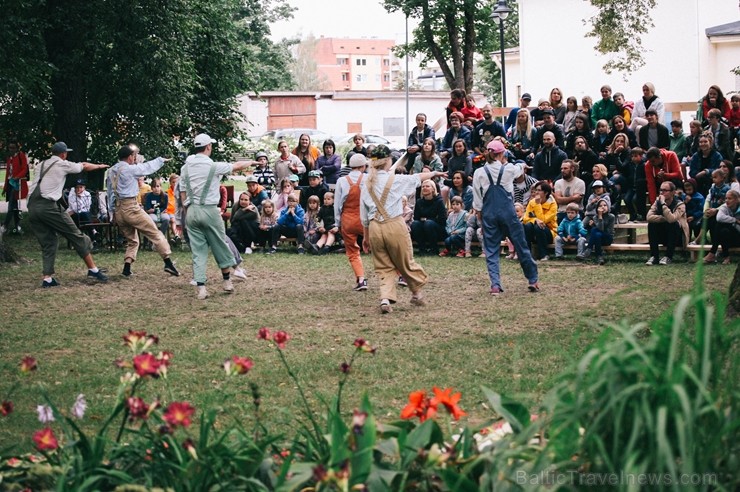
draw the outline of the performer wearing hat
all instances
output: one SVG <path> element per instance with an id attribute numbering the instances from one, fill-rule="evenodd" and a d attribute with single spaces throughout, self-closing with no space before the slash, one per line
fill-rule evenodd
<path id="1" fill-rule="evenodd" d="M 356 153 L 349 159 L 349 167 L 351 171 L 348 176 L 340 177 L 336 184 L 334 205 L 336 224 L 340 229 L 347 257 L 356 277 L 355 291 L 367 291 L 367 282 L 364 275 L 364 268 L 360 253 L 360 248 L 357 243 L 358 237 L 363 235 L 364 231 L 360 219 L 360 200 L 362 183 L 368 160 L 362 153 Z"/>
<path id="2" fill-rule="evenodd" d="M 382 313 L 390 313 L 392 309 L 391 305 L 397 301 L 397 281 L 399 272 L 405 279 L 412 294 L 411 303 L 420 306 L 425 304 L 422 289 L 428 278 L 423 268 L 414 261 L 411 238 L 403 218 L 402 196 L 414 194 L 423 181 L 439 177 L 447 177 L 447 173 L 440 171 L 423 172 L 411 175 L 396 174 L 391 167 L 391 151 L 386 145 L 379 145 L 372 151 L 370 164 L 371 168 L 366 184 L 361 190 L 360 217 L 364 228 L 363 249 L 372 253 L 375 270 L 379 277 L 381 302 L 380 307 Z"/>

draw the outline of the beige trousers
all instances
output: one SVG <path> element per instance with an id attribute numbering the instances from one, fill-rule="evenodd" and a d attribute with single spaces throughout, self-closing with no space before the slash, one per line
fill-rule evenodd
<path id="1" fill-rule="evenodd" d="M 125 259 L 130 259 L 135 262 L 139 246 L 139 240 L 137 232 L 138 230 L 151 241 L 155 250 L 164 258 L 170 257 L 171 249 L 165 237 L 158 229 L 154 222 L 141 207 L 136 200 L 136 198 L 124 198 L 117 203 L 115 214 L 115 220 L 121 234 L 125 237 L 127 244 L 125 255 Z"/>
<path id="2" fill-rule="evenodd" d="M 423 268 L 414 261 L 411 239 L 406 225 L 402 217 L 397 217 L 384 222 L 374 220 L 370 221 L 368 233 L 372 256 L 376 273 L 379 277 L 380 293 L 380 299 L 388 299 L 393 303 L 397 301 L 397 287 L 398 273 L 404 277 L 408 284 L 409 289 L 414 293 L 418 291 L 427 283 L 428 277 Z"/>

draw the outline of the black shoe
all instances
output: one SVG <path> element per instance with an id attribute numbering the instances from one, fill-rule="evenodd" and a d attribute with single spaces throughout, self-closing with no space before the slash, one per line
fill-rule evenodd
<path id="1" fill-rule="evenodd" d="M 301 255 L 305 254 L 305 250 L 303 246 L 299 246 L 297 249 L 297 254 Z"/>
<path id="2" fill-rule="evenodd" d="M 99 282 L 107 282 L 108 278 L 102 271 L 98 270 L 98 272 L 93 272 L 90 270 L 88 270 L 87 278 L 96 280 Z"/>
<path id="3" fill-rule="evenodd" d="M 358 292 L 362 291 L 366 291 L 368 288 L 367 281 L 365 278 L 362 282 L 358 282 L 356 286 L 356 287 L 353 288 L 353 290 Z"/>
<path id="4" fill-rule="evenodd" d="M 164 272 L 176 277 L 181 275 L 179 272 L 174 265 L 175 264 L 170 263 L 170 264 L 164 266 Z"/>
<path id="5" fill-rule="evenodd" d="M 42 283 L 41 287 L 44 288 L 48 288 L 55 287 L 60 285 L 57 281 L 57 280 L 53 278 L 49 281 L 43 280 Z"/>

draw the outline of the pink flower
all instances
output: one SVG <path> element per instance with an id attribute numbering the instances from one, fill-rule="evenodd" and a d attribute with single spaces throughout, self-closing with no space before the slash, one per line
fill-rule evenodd
<path id="1" fill-rule="evenodd" d="M 242 375 L 247 373 L 253 367 L 254 363 L 250 358 L 246 357 L 239 357 L 235 355 L 231 359 L 227 359 L 224 363 L 223 366 L 228 376 L 238 375 Z"/>
<path id="2" fill-rule="evenodd" d="M 263 327 L 258 330 L 258 339 L 266 340 L 270 340 L 271 338 L 271 334 L 269 328 L 265 327 Z"/>
<path id="3" fill-rule="evenodd" d="M 127 400 L 127 404 L 129 412 L 130 419 L 139 418 L 146 419 L 148 415 L 149 410 L 149 406 L 145 403 L 143 399 L 139 397 L 129 397 Z"/>
<path id="4" fill-rule="evenodd" d="M 32 371 L 36 371 L 38 367 L 36 359 L 29 356 L 27 356 L 22 358 L 20 365 L 20 371 L 23 373 L 28 373 Z"/>
<path id="5" fill-rule="evenodd" d="M 149 353 L 144 353 L 134 357 L 133 364 L 136 372 L 139 376 L 143 377 L 150 375 L 156 378 L 159 376 L 159 372 L 162 362 Z"/>
<path id="6" fill-rule="evenodd" d="M 51 428 L 47 427 L 33 434 L 33 440 L 36 446 L 39 451 L 52 451 L 58 448 L 58 442 Z"/>
<path id="7" fill-rule="evenodd" d="M 170 426 L 175 427 L 180 426 L 187 427 L 191 425 L 191 418 L 195 410 L 188 402 L 173 402 L 168 407 L 163 416 L 163 418 Z"/>
<path id="8" fill-rule="evenodd" d="M 1 405 L 0 406 L 0 414 L 4 417 L 8 415 L 13 412 L 14 408 L 14 404 L 10 401 L 3 401 Z"/>
<path id="9" fill-rule="evenodd" d="M 278 345 L 279 348 L 284 349 L 287 342 L 291 339 L 290 335 L 286 332 L 281 330 L 276 332 L 273 337 L 274 342 Z"/>
<path id="10" fill-rule="evenodd" d="M 37 408 L 38 418 L 41 423 L 45 423 L 52 422 L 55 420 L 54 416 L 53 411 L 50 406 L 44 405 L 38 405 Z"/>
<path id="11" fill-rule="evenodd" d="M 362 429 L 368 416 L 368 412 L 362 412 L 356 409 L 355 409 L 353 413 L 353 418 L 352 425 L 354 434 L 362 434 Z"/>
<path id="12" fill-rule="evenodd" d="M 87 404 L 83 394 L 79 394 L 76 399 L 75 403 L 71 410 L 72 415 L 78 419 L 83 419 L 87 406 Z"/>

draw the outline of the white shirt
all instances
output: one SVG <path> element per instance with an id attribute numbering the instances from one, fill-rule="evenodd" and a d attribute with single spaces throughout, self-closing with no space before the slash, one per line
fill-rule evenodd
<path id="1" fill-rule="evenodd" d="M 215 162 L 208 156 L 202 153 L 189 155 L 181 171 L 181 181 L 189 178 L 189 186 L 194 196 L 186 196 L 185 206 L 190 205 L 191 201 L 195 204 L 200 204 L 202 192 L 205 186 L 211 167 L 215 165 L 215 172 L 203 204 L 217 206 L 220 200 L 220 176 L 231 174 L 233 170 L 233 164 L 222 162 Z M 181 191 L 185 191 L 187 195 L 188 187 L 184 181 L 181 187 Z"/>
<path id="2" fill-rule="evenodd" d="M 416 189 L 422 184 L 418 175 L 408 175 L 396 174 L 384 206 L 389 219 L 401 216 L 403 213 L 402 196 L 414 193 Z M 367 227 L 372 219 L 376 218 L 377 209 L 367 189 L 367 178 L 363 178 L 361 189 L 360 218 L 364 227 Z M 377 171 L 377 176 L 374 188 L 375 195 L 380 199 L 384 190 L 386 183 L 390 176 L 389 171 Z M 382 220 L 378 216 L 377 220 Z"/>
<path id="3" fill-rule="evenodd" d="M 81 213 L 86 213 L 90 212 L 91 204 L 91 194 L 85 189 L 79 196 L 74 189 L 70 191 L 68 198 L 68 211 L 76 214 Z"/>
<path id="4" fill-rule="evenodd" d="M 83 164 L 63 160 L 58 156 L 53 156 L 35 167 L 34 178 L 29 186 L 29 197 L 37 187 L 43 167 L 45 174 L 41 181 L 40 192 L 42 197 L 50 200 L 57 201 L 61 198 L 67 174 L 78 174 L 83 171 Z"/>
<path id="5" fill-rule="evenodd" d="M 504 166 L 504 171 L 500 183 L 503 188 L 512 195 L 513 201 L 514 185 L 514 180 L 519 177 L 525 172 L 524 163 L 513 163 L 503 164 L 499 161 L 493 161 L 492 163 L 488 163 L 474 172 L 473 183 L 473 209 L 477 211 L 481 211 L 483 206 L 483 198 L 491 183 L 485 172 L 486 167 L 490 173 L 493 180 L 494 184 L 497 182 L 499 173 L 502 165 Z"/>
<path id="6" fill-rule="evenodd" d="M 563 197 L 570 197 L 579 194 L 582 196 L 581 201 L 585 195 L 586 189 L 585 182 L 579 178 L 573 177 L 569 182 L 562 178 L 554 182 L 554 192 L 558 193 Z M 568 204 L 558 204 L 558 212 L 565 212 Z M 579 202 L 575 202 L 580 206 L 583 204 Z"/>

